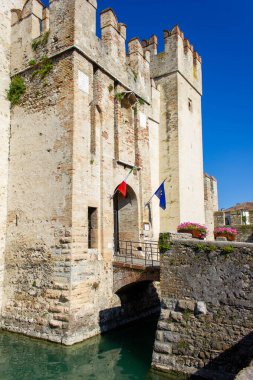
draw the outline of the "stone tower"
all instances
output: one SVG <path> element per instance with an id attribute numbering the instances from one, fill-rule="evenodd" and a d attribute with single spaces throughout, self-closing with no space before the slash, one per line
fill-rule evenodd
<path id="1" fill-rule="evenodd" d="M 157 39 L 155 35 L 148 41 L 143 41 L 143 48 L 151 52 L 151 75 L 161 91 L 160 126 L 160 180 L 167 178 L 166 193 L 168 201 L 167 210 L 161 214 L 161 232 L 175 231 L 179 223 L 189 221 L 201 223 L 205 223 L 203 162 L 201 105 L 202 83 L 201 58 L 177 26 L 170 31 L 164 31 L 165 51 L 157 55 Z"/>

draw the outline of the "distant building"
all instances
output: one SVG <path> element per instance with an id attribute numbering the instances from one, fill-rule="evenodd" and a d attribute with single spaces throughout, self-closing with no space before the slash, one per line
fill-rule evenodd
<path id="1" fill-rule="evenodd" d="M 242 241 L 253 242 L 253 202 L 245 202 L 243 203 L 238 203 L 230 208 L 224 209 L 214 213 L 214 219 L 215 227 L 230 227 L 238 229 L 239 234 L 236 241 Z"/>

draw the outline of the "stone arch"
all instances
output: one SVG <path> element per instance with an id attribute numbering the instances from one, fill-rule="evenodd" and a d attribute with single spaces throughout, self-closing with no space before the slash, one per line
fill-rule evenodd
<path id="1" fill-rule="evenodd" d="M 122 292 L 133 287 L 139 283 L 145 283 L 160 282 L 160 267 L 147 267 L 145 268 L 132 265 L 128 267 L 121 263 L 114 263 L 113 272 L 113 292 L 117 294 Z"/>
<path id="2" fill-rule="evenodd" d="M 139 216 L 138 203 L 136 195 L 133 189 L 127 184 L 127 193 L 125 199 L 120 192 L 116 191 L 114 198 L 114 233 L 115 247 L 117 247 L 119 241 L 139 241 Z"/>

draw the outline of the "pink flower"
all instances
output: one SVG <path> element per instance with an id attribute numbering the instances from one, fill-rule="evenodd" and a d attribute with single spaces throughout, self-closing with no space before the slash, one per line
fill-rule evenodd
<path id="1" fill-rule="evenodd" d="M 185 223 L 181 223 L 177 228 L 177 231 L 180 232 L 189 232 L 193 230 L 197 230 L 201 233 L 202 237 L 205 237 L 207 235 L 208 231 L 207 227 L 198 223 L 190 222 L 183 222 Z"/>
<path id="2" fill-rule="evenodd" d="M 235 229 L 228 227 L 219 227 L 214 229 L 214 234 L 218 234 L 231 235 L 235 236 L 238 235 L 238 231 Z"/>

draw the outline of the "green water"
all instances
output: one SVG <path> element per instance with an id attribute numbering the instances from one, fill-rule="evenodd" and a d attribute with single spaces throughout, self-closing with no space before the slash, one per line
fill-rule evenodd
<path id="1" fill-rule="evenodd" d="M 0 380 L 94 380 L 156 380 L 173 379 L 170 377 L 165 377 L 159 374 L 150 373 L 150 367 L 157 319 L 153 318 L 148 318 L 132 325 L 123 328 L 91 339 L 81 344 L 70 347 L 65 347 L 58 345 L 32 339 L 18 335 L 2 332 L 0 332 Z"/>

